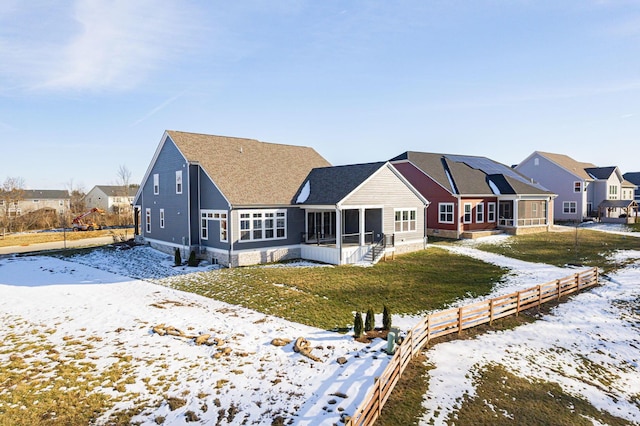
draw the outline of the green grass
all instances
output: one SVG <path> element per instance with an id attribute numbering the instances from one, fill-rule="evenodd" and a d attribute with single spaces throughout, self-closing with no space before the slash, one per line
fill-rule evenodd
<path id="1" fill-rule="evenodd" d="M 396 257 L 393 261 L 381 262 L 372 267 L 347 266 L 312 268 L 275 268 L 251 267 L 205 272 L 160 280 L 166 285 L 297 322 L 325 329 L 340 329 L 353 325 L 353 311 L 367 312 L 368 307 L 381 314 L 384 305 L 388 306 L 393 314 L 417 314 L 443 307 L 465 296 L 481 296 L 489 293 L 495 284 L 501 280 L 506 270 L 465 256 L 451 254 L 439 248 L 432 247 L 426 250 Z"/>
<path id="2" fill-rule="evenodd" d="M 475 398 L 465 397 L 460 410 L 456 412 L 456 420 L 449 419 L 449 424 L 498 425 L 527 425 L 590 426 L 595 423 L 590 419 L 595 419 L 600 424 L 606 424 L 611 426 L 628 425 L 628 421 L 598 410 L 585 400 L 567 394 L 556 384 L 539 380 L 531 381 L 515 376 L 499 365 L 490 365 L 482 370 L 476 380 L 477 384 Z"/>
<path id="3" fill-rule="evenodd" d="M 595 266 L 603 269 L 605 273 L 613 271 L 620 266 L 613 260 L 609 259 L 609 255 L 618 250 L 640 250 L 640 238 L 581 229 L 564 232 L 551 232 L 527 235 L 515 236 L 509 239 L 506 243 L 498 245 L 494 244 L 481 244 L 475 247 L 481 250 L 504 255 L 526 261 L 544 263 L 558 266 L 573 265 Z M 444 241 L 438 244 L 446 244 Z"/>

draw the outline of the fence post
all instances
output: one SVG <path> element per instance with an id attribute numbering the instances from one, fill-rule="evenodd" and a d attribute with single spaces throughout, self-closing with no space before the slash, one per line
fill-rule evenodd
<path id="1" fill-rule="evenodd" d="M 541 285 L 539 285 L 537 286 L 538 294 L 538 306 L 537 304 L 538 311 L 539 311 L 541 304 L 542 293 L 541 290 Z"/>
<path id="2" fill-rule="evenodd" d="M 458 310 L 458 335 L 461 335 L 462 331 L 462 308 L 461 306 Z"/>
<path id="3" fill-rule="evenodd" d="M 557 291 L 558 295 L 557 297 L 558 301 L 560 300 L 561 296 L 561 284 L 560 280 L 557 280 Z"/>
<path id="4" fill-rule="evenodd" d="M 492 325 L 494 317 L 494 298 L 490 299 L 490 325 Z"/>
<path id="5" fill-rule="evenodd" d="M 577 289 L 576 291 L 579 292 L 580 290 L 580 283 L 581 281 L 579 273 L 576 273 L 575 276 L 575 278 Z"/>
<path id="6" fill-rule="evenodd" d="M 517 294 L 517 302 L 516 317 L 520 316 L 519 315 L 521 303 L 521 291 L 518 291 Z"/>
<path id="7" fill-rule="evenodd" d="M 430 331 L 431 320 L 430 322 L 431 315 L 428 315 L 426 319 L 426 327 L 427 339 L 425 345 L 428 347 L 430 339 Z"/>

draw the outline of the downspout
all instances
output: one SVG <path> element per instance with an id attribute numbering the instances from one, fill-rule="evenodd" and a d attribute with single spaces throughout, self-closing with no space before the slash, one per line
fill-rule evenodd
<path id="1" fill-rule="evenodd" d="M 190 249 L 191 243 L 191 234 L 192 230 L 191 223 L 191 192 L 190 169 L 190 164 L 191 163 L 187 162 L 187 184 L 188 182 L 187 189 L 187 207 L 188 229 L 188 244 Z M 183 250 L 187 244 L 187 239 L 183 243 Z M 186 252 L 182 258 L 186 258 L 187 254 Z"/>
<path id="2" fill-rule="evenodd" d="M 233 238 L 232 225 L 233 221 L 232 218 L 233 212 L 233 208 L 231 204 L 229 204 L 229 213 L 227 222 L 228 230 L 227 229 L 228 234 L 227 235 L 229 240 L 228 261 L 228 268 L 232 268 L 233 267 L 232 263 L 233 243 L 234 239 Z"/>
<path id="3" fill-rule="evenodd" d="M 461 211 L 464 215 L 464 208 L 460 210 L 461 204 L 461 196 L 457 194 L 456 199 L 457 197 L 456 210 L 457 210 L 456 217 L 456 224 L 457 222 L 456 231 L 456 239 L 460 239 L 460 238 L 462 231 L 461 232 L 462 222 L 460 216 Z"/>
<path id="4" fill-rule="evenodd" d="M 339 221 L 339 227 L 336 228 L 339 234 L 336 239 L 336 246 L 338 250 L 339 256 L 339 264 L 341 265 L 343 260 L 342 257 L 342 249 L 343 227 L 343 221 L 342 214 L 339 203 L 335 204 L 336 210 L 336 220 Z"/>

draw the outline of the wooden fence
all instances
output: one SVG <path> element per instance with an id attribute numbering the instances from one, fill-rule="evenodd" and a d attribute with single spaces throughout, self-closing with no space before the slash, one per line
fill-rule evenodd
<path id="1" fill-rule="evenodd" d="M 457 308 L 450 309 L 434 313 L 426 317 L 410 330 L 403 341 L 398 345 L 390 362 L 380 376 L 374 380 L 374 384 L 351 418 L 346 422 L 346 426 L 371 426 L 379 416 L 384 405 L 403 372 L 413 357 L 419 354 L 421 350 L 432 339 L 454 333 L 460 333 L 464 330 L 504 317 L 517 314 L 522 311 L 539 306 L 542 304 L 598 284 L 598 268 L 592 268 L 573 275 L 524 290 Z"/>

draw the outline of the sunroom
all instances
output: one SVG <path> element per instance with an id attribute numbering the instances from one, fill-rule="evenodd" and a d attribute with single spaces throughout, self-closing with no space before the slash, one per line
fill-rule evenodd
<path id="1" fill-rule="evenodd" d="M 424 248 L 424 209 L 428 203 L 388 162 L 362 164 L 313 169 L 297 194 L 295 202 L 305 213 L 304 231 L 301 237 L 301 256 L 306 259 L 336 264 L 374 263 L 387 253 L 393 252 L 396 248 L 396 235 L 401 235 L 401 241 L 408 251 L 411 243 L 411 250 L 418 246 Z"/>

